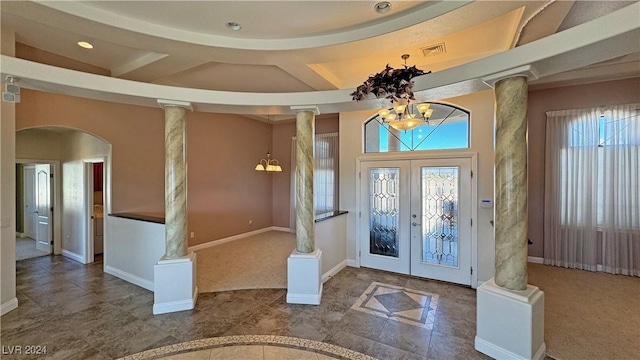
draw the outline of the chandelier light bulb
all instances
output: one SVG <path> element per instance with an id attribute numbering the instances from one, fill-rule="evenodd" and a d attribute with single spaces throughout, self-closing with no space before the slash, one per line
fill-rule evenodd
<path id="1" fill-rule="evenodd" d="M 416 109 L 417 107 L 419 113 L 423 114 L 423 115 L 429 110 L 430 104 L 426 103 L 421 103 L 417 105 L 416 104 Z"/>
<path id="2" fill-rule="evenodd" d="M 396 102 L 395 104 L 394 102 L 394 111 L 399 115 L 403 114 L 406 108 L 407 104 L 405 103 L 400 102 Z"/>

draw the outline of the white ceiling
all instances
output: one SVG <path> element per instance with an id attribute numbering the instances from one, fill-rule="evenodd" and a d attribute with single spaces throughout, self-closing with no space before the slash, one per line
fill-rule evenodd
<path id="1" fill-rule="evenodd" d="M 108 70 L 113 77 L 144 82 L 200 89 L 268 93 L 303 92 L 354 88 L 371 74 L 379 71 L 388 63 L 395 67 L 402 66 L 400 56 L 406 53 L 411 55 L 407 63 L 428 71 L 437 72 L 504 52 L 515 47 L 536 41 L 637 2 L 627 1 L 391 1 L 392 10 L 382 15 L 374 11 L 375 1 L 41 1 L 11 1 L 1 0 L 2 26 L 15 31 L 17 42 Z M 575 71 L 536 81 L 539 86 L 552 86 L 603 80 L 603 78 L 640 76 L 637 53 L 593 66 L 588 71 Z M 444 43 L 444 52 L 426 57 L 421 49 Z M 91 42 L 96 47 L 91 50 L 80 49 L 75 43 L 82 40 Z M 235 33 L 224 25 L 228 22 L 239 22 L 243 28 Z"/>

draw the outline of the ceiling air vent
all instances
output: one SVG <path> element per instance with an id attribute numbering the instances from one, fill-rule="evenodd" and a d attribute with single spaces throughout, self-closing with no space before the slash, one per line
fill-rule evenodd
<path id="1" fill-rule="evenodd" d="M 427 57 L 433 56 L 446 53 L 445 44 L 443 43 L 442 43 L 430 46 L 421 49 L 423 53 L 424 56 Z"/>

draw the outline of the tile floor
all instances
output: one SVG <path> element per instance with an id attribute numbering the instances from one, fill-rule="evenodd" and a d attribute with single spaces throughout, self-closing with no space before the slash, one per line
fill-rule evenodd
<path id="1" fill-rule="evenodd" d="M 17 262 L 17 292 L 19 308 L 1 317 L 2 359 L 26 359 L 22 356 L 6 354 L 15 346 L 47 346 L 47 358 L 62 359 L 107 359 L 120 357 L 146 350 L 193 340 L 232 335 L 281 335 L 329 343 L 382 359 L 484 359 L 488 358 L 474 350 L 476 293 L 470 288 L 367 269 L 347 268 L 325 283 L 322 302 L 319 306 L 286 304 L 286 291 L 281 289 L 247 290 L 200 294 L 195 310 L 152 316 L 153 293 L 104 273 L 101 263 L 83 265 L 60 256 L 47 256 Z"/>

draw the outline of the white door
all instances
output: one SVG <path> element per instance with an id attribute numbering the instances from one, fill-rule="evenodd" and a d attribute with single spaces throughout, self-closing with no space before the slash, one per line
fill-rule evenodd
<path id="1" fill-rule="evenodd" d="M 51 185 L 51 165 L 47 164 L 39 164 L 35 166 L 36 198 L 37 214 L 36 237 L 36 249 L 50 253 L 52 250 L 52 216 Z"/>
<path id="2" fill-rule="evenodd" d="M 35 177 L 35 168 L 32 166 L 25 166 L 23 169 L 23 175 L 24 213 L 24 232 L 25 236 L 34 239 L 36 238 L 37 218 L 37 211 Z"/>
<path id="3" fill-rule="evenodd" d="M 422 160 L 411 162 L 411 271 L 412 275 L 467 285 L 471 284 L 471 183 L 471 160 L 466 158 Z"/>
<path id="4" fill-rule="evenodd" d="M 471 281 L 471 161 L 467 158 L 385 161 L 362 161 L 360 169 L 360 262 L 362 266 L 434 279 L 469 285 Z"/>
<path id="5" fill-rule="evenodd" d="M 360 215 L 361 243 L 361 251 L 360 262 L 362 266 L 406 274 L 410 274 L 410 245 L 409 241 L 410 229 L 408 220 L 410 212 L 409 191 L 409 161 L 375 161 L 375 162 L 361 162 L 360 179 L 361 183 L 359 196 L 361 205 Z"/>

